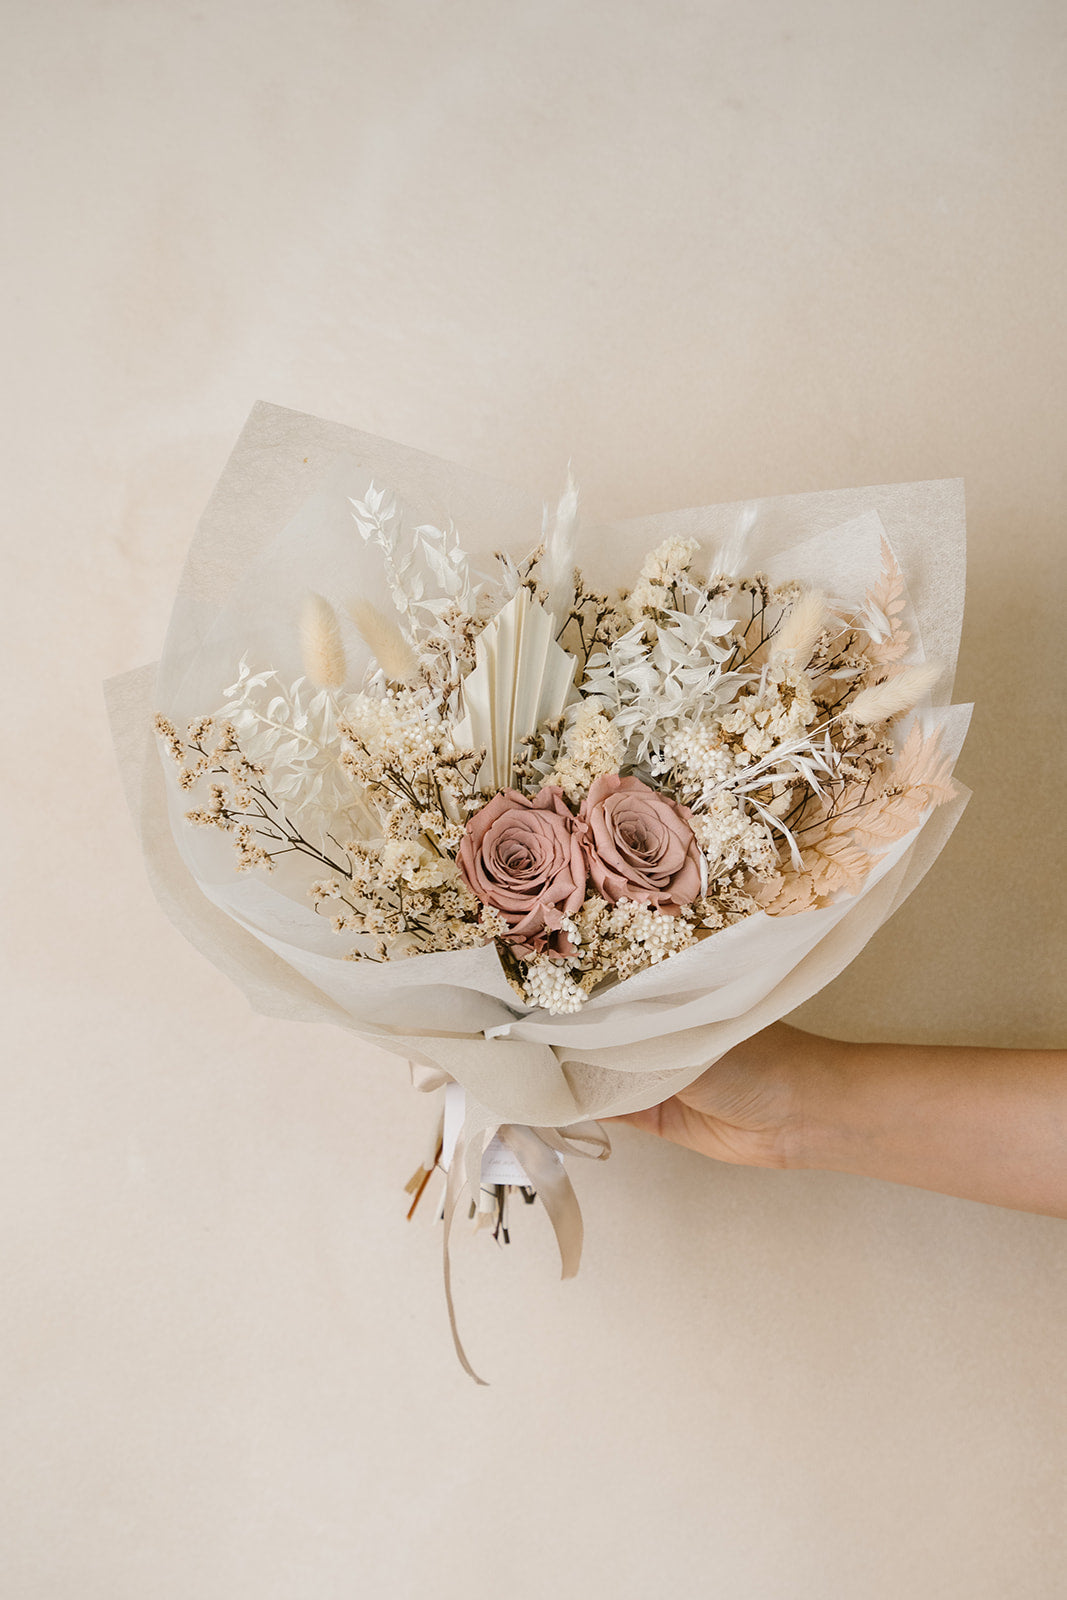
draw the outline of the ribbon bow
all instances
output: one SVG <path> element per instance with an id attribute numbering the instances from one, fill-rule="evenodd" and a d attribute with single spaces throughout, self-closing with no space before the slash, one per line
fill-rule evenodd
<path id="1" fill-rule="evenodd" d="M 452 1229 L 464 1193 L 479 1194 L 483 1156 L 492 1139 L 496 1136 L 513 1152 L 542 1201 L 554 1231 L 560 1255 L 562 1279 L 573 1278 L 579 1270 L 583 1240 L 583 1224 L 577 1196 L 559 1156 L 568 1155 L 603 1161 L 610 1155 L 610 1140 L 596 1121 L 585 1121 L 565 1126 L 537 1127 L 492 1121 L 491 1115 L 468 1098 L 466 1117 L 449 1165 L 444 1200 L 443 1223 L 443 1274 L 446 1303 L 455 1350 L 462 1367 L 478 1385 L 488 1386 L 469 1363 L 458 1329 L 452 1289 L 450 1247 Z M 444 1071 L 411 1064 L 413 1086 L 427 1092 L 453 1081 Z"/>

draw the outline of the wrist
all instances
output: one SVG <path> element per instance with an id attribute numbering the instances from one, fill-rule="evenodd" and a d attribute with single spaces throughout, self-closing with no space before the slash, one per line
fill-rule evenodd
<path id="1" fill-rule="evenodd" d="M 849 1157 L 864 1136 L 862 1118 L 854 1096 L 861 1065 L 858 1056 L 862 1047 L 845 1042 L 793 1031 L 796 1044 L 791 1061 L 793 1109 L 782 1138 L 785 1167 L 798 1170 L 842 1170 L 850 1165 Z"/>

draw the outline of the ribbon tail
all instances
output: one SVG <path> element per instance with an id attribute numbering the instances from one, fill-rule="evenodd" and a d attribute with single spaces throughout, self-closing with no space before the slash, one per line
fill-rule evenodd
<path id="1" fill-rule="evenodd" d="M 499 1137 L 514 1151 L 543 1203 L 554 1231 L 561 1259 L 561 1278 L 573 1278 L 579 1270 L 584 1232 L 580 1206 L 566 1171 L 551 1147 L 532 1128 L 510 1124 L 499 1128 Z"/>
<path id="2" fill-rule="evenodd" d="M 611 1152 L 610 1139 L 597 1121 L 585 1121 L 563 1127 L 542 1127 L 537 1129 L 537 1135 L 545 1144 L 565 1155 L 571 1155 L 598 1160 L 609 1159 Z"/>
<path id="3" fill-rule="evenodd" d="M 443 1282 L 451 1333 L 457 1358 L 465 1372 L 478 1386 L 490 1386 L 473 1368 L 467 1356 L 459 1333 L 452 1289 L 450 1247 L 451 1232 L 463 1193 L 467 1186 L 467 1176 L 462 1134 L 448 1170 L 444 1203 L 443 1228 Z M 480 1169 L 481 1154 L 479 1150 L 478 1160 Z"/>

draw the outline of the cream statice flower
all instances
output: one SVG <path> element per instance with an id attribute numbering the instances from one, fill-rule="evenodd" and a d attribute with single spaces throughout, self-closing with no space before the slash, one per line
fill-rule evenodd
<path id="1" fill-rule="evenodd" d="M 745 766 L 771 752 L 776 746 L 794 741 L 805 734 L 818 716 L 811 680 L 805 672 L 781 658 L 775 658 L 765 668 L 758 683 L 740 695 L 735 704 L 720 720 L 719 726 L 733 752 L 735 764 Z"/>
<path id="2" fill-rule="evenodd" d="M 389 886 L 395 886 L 401 882 L 410 883 L 413 875 L 423 863 L 424 850 L 416 840 L 393 838 L 387 840 L 382 847 L 379 862 L 382 881 Z"/>
<path id="3" fill-rule="evenodd" d="M 592 700 L 585 700 L 579 703 L 571 723 L 564 735 L 562 752 L 545 780 L 545 785 L 557 785 L 571 801 L 576 802 L 586 793 L 597 776 L 618 771 L 624 756 L 624 745 L 611 719 L 600 704 Z"/>
<path id="4" fill-rule="evenodd" d="M 664 541 L 648 555 L 642 567 L 640 577 L 654 583 L 668 587 L 689 570 L 693 559 L 700 547 L 697 540 L 672 537 Z"/>
<path id="5" fill-rule="evenodd" d="M 698 541 L 674 537 L 666 540 L 647 556 L 635 585 L 623 603 L 625 613 L 632 625 L 644 624 L 647 619 L 672 609 L 673 601 L 670 591 L 688 571 L 699 546 Z"/>

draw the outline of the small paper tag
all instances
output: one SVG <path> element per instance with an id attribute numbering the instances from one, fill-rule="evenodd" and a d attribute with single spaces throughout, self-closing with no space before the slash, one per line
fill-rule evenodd
<path id="1" fill-rule="evenodd" d="M 499 1137 L 494 1136 L 483 1155 L 481 1178 L 483 1184 L 510 1184 L 522 1187 L 530 1187 L 530 1179 L 512 1151 Z M 446 1084 L 442 1143 L 441 1166 L 447 1172 L 450 1166 L 465 1116 L 465 1092 L 462 1086 L 454 1082 Z"/>

